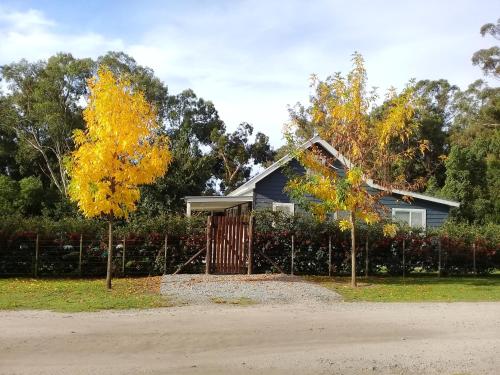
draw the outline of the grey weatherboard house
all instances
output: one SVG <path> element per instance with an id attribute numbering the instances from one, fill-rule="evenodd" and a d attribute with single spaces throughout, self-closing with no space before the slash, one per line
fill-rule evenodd
<path id="1" fill-rule="evenodd" d="M 286 211 L 292 214 L 295 212 L 295 204 L 284 191 L 288 178 L 283 169 L 287 164 L 297 170 L 304 170 L 297 161 L 288 155 L 279 160 L 226 196 L 185 196 L 187 216 L 190 216 L 193 211 L 207 211 L 217 215 L 238 215 L 263 208 Z M 392 215 L 393 219 L 405 222 L 413 227 L 434 228 L 441 226 L 447 218 L 452 207 L 459 207 L 459 203 L 452 201 L 407 191 L 394 190 L 391 194 L 383 197 L 380 201 Z M 340 168 L 344 165 L 348 165 L 349 161 L 327 142 L 317 136 L 302 145 L 304 150 L 314 145 L 323 149 L 335 159 L 335 168 Z M 378 190 L 384 189 L 369 180 L 366 181 L 367 189 Z M 404 195 L 412 198 L 410 203 L 403 200 Z"/>

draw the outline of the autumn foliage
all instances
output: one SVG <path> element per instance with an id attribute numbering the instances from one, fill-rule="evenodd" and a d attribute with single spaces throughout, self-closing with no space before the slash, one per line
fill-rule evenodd
<path id="1" fill-rule="evenodd" d="M 385 99 L 384 110 L 379 113 L 371 113 L 378 99 L 374 92 L 368 93 L 366 87 L 367 78 L 362 56 L 356 53 L 353 57 L 353 70 L 344 78 L 339 72 L 323 81 L 314 76 L 312 86 L 315 92 L 311 99 L 311 105 L 308 111 L 310 118 L 308 124 L 314 135 L 318 135 L 339 152 L 338 158 L 344 167 L 338 169 L 334 167 L 336 160 L 317 146 L 304 150 L 298 145 L 305 140 L 296 137 L 304 123 L 292 123 L 286 135 L 296 157 L 309 173 L 290 179 L 287 189 L 293 198 L 307 208 L 319 219 L 325 219 L 329 214 L 345 212 L 348 216 L 340 220 L 340 229 L 351 230 L 353 261 L 353 285 L 355 285 L 355 223 L 358 219 L 372 225 L 384 216 L 384 209 L 379 200 L 396 188 L 409 190 L 415 187 L 415 182 L 409 183 L 403 173 L 396 174 L 394 166 L 414 157 L 417 152 L 424 152 L 426 148 L 425 140 L 415 145 L 409 141 L 418 129 L 416 123 L 412 121 L 415 105 L 412 85 L 408 85 L 400 94 L 390 89 Z M 387 224 L 383 233 L 394 236 L 396 230 L 395 225 Z M 379 189 L 367 189 L 368 182 L 378 185 Z"/>
<path id="2" fill-rule="evenodd" d="M 90 95 L 88 106 L 84 111 L 86 126 L 85 130 L 78 130 L 73 134 L 77 149 L 72 153 L 68 166 L 70 176 L 69 195 L 78 205 L 86 217 L 109 216 L 117 218 L 126 217 L 136 208 L 136 203 L 140 197 L 139 185 L 151 183 L 157 178 L 165 174 L 171 159 L 167 137 L 161 133 L 155 109 L 147 101 L 142 92 L 134 90 L 129 80 L 116 78 L 110 70 L 101 67 L 96 76 L 89 81 Z"/>
<path id="3" fill-rule="evenodd" d="M 140 197 L 139 185 L 153 183 L 157 178 L 164 175 L 171 161 L 171 154 L 168 148 L 168 138 L 162 134 L 155 109 L 145 98 L 144 94 L 133 87 L 127 79 L 115 77 L 109 69 L 101 67 L 96 77 L 89 80 L 90 97 L 88 105 L 83 113 L 87 129 L 74 131 L 74 140 L 77 148 L 72 154 L 67 166 L 71 179 L 68 190 L 70 198 L 75 201 L 86 217 L 106 216 L 109 222 L 108 239 L 107 288 L 111 290 L 112 268 L 112 219 L 128 217 L 129 213 L 136 209 L 136 203 Z"/>

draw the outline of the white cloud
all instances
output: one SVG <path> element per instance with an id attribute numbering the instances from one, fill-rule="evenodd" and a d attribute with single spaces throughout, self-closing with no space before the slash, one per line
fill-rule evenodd
<path id="1" fill-rule="evenodd" d="M 280 145 L 282 125 L 288 118 L 287 106 L 306 101 L 309 94 L 308 79 L 312 72 L 322 77 L 338 71 L 346 72 L 350 66 L 350 56 L 355 49 L 365 55 L 371 85 L 384 89 L 391 85 L 400 87 L 411 78 L 445 78 L 463 87 L 481 76 L 479 69 L 471 65 L 470 57 L 474 51 L 493 43 L 480 37 L 478 31 L 481 24 L 490 20 L 494 4 L 489 2 L 447 1 L 394 1 L 384 5 L 384 9 L 372 1 L 283 1 L 265 1 L 209 2 L 164 13 L 147 9 L 133 16 L 147 18 L 143 30 L 133 30 L 133 39 L 125 34 L 113 39 L 106 36 L 105 28 L 81 33 L 75 26 L 69 33 L 61 31 L 61 25 L 38 10 L 22 12 L 0 8 L 0 64 L 24 58 L 31 60 L 46 58 L 60 51 L 70 52 L 79 57 L 96 57 L 110 50 L 122 50 L 133 56 L 139 63 L 153 68 L 158 76 L 169 85 L 171 94 L 190 87 L 200 96 L 213 101 L 230 129 L 243 121 L 251 122 L 257 130 L 268 134 L 275 145 Z"/>
<path id="2" fill-rule="evenodd" d="M 0 61 L 0 65 L 23 59 L 32 60 L 45 59 L 58 52 L 69 52 L 78 57 L 95 57 L 109 50 L 119 50 L 124 48 L 124 43 L 119 39 L 109 39 L 97 33 L 92 32 L 82 33 L 75 32 L 67 34 L 58 31 L 56 22 L 46 17 L 42 12 L 31 9 L 25 12 L 14 11 L 0 7 Z"/>

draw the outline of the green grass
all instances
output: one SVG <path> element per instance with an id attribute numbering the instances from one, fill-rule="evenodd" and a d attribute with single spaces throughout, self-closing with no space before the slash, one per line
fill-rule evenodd
<path id="1" fill-rule="evenodd" d="M 456 277 L 438 278 L 434 276 L 408 277 L 404 279 L 400 277 L 369 277 L 368 279 L 360 277 L 357 288 L 350 288 L 350 278 L 346 277 L 305 277 L 310 281 L 316 282 L 325 287 L 333 290 L 342 295 L 345 301 L 401 302 L 413 302 L 436 301 L 448 302 L 469 301 L 500 301 L 500 278 L 497 274 L 489 277 Z"/>
<path id="2" fill-rule="evenodd" d="M 251 299 L 246 297 L 232 298 L 228 299 L 219 297 L 215 297 L 211 298 L 212 303 L 221 304 L 236 305 L 243 306 L 254 305 L 255 303 L 256 302 Z"/>
<path id="3" fill-rule="evenodd" d="M 170 306 L 171 302 L 159 294 L 160 277 L 126 278 L 113 280 L 113 290 L 108 292 L 105 288 L 105 282 L 101 279 L 30 279 L 20 278 L 0 279 L 0 309 L 8 310 L 39 309 L 66 312 L 96 311 L 110 309 L 117 309 L 150 308 Z"/>

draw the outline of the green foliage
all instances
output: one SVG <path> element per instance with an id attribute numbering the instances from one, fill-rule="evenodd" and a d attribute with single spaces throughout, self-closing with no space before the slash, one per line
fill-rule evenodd
<path id="1" fill-rule="evenodd" d="M 43 197 L 44 191 L 42 182 L 40 178 L 34 176 L 30 176 L 24 178 L 19 181 L 19 195 L 17 201 L 17 205 L 22 213 L 26 215 L 33 215 L 40 214 L 42 206 L 40 197 Z"/>
<path id="2" fill-rule="evenodd" d="M 479 66 L 483 71 L 485 75 L 491 75 L 497 78 L 500 77 L 500 47 L 494 46 L 487 49 L 482 49 L 475 52 L 472 58 L 472 63 Z M 480 32 L 483 37 L 488 34 L 497 40 L 500 40 L 500 17 L 496 23 L 487 23 L 481 27 Z"/>
<path id="3" fill-rule="evenodd" d="M 92 61 L 88 59 L 76 59 L 70 54 L 60 53 L 51 57 L 45 62 L 31 63 L 25 60 L 7 65 L 1 66 L 1 72 L 11 92 L 8 97 L 17 118 L 10 120 L 7 125 L 9 130 L 15 134 L 19 143 L 16 159 L 21 165 L 21 169 L 34 172 L 32 165 L 39 166 L 38 171 L 39 175 L 49 175 L 50 182 L 58 189 L 61 194 L 65 194 L 67 179 L 63 163 L 63 157 L 72 147 L 71 135 L 74 129 L 83 128 L 83 122 L 81 108 L 79 101 L 86 92 L 86 79 L 90 77 L 92 68 Z"/>
<path id="4" fill-rule="evenodd" d="M 19 188 L 17 182 L 12 179 L 8 176 L 4 175 L 0 175 L 0 212 L 2 212 L 2 215 L 10 215 L 14 213 L 16 209 L 14 203 L 17 197 Z"/>
<path id="5" fill-rule="evenodd" d="M 357 222 L 358 257 L 357 274 L 365 274 L 365 245 L 367 239 L 369 244 L 369 274 L 382 273 L 399 274 L 403 272 L 402 255 L 403 241 L 405 241 L 405 273 L 420 272 L 437 272 L 438 250 L 436 238 L 442 238 L 442 273 L 462 274 L 473 272 L 472 244 L 476 244 L 476 270 L 480 273 L 487 273 L 500 266 L 500 225 L 490 224 L 479 226 L 449 222 L 441 230 L 425 233 L 401 227 L 395 238 L 386 238 L 383 234 L 384 223 L 369 225 Z M 24 218 L 20 216 L 6 216 L 0 223 L 0 274 L 32 274 L 35 238 L 39 233 L 40 245 L 39 274 L 49 276 L 80 275 L 78 267 L 78 251 L 81 234 L 83 239 L 83 254 L 82 275 L 102 276 L 106 269 L 107 235 L 105 222 L 74 217 L 54 221 L 45 217 Z M 295 241 L 295 273 L 300 274 L 328 274 L 328 241 L 330 236 L 332 243 L 332 265 L 335 274 L 346 274 L 350 268 L 350 236 L 340 230 L 337 220 L 318 221 L 309 215 L 298 213 L 295 217 L 279 211 L 262 210 L 255 212 L 254 248 L 260 250 L 255 252 L 255 272 L 277 271 L 258 253 L 261 251 L 273 259 L 286 271 L 290 272 L 291 254 L 291 236 Z M 125 271 L 126 275 L 155 275 L 173 271 L 206 245 L 205 229 L 206 217 L 188 217 L 173 215 L 160 215 L 155 217 L 132 217 L 129 222 L 117 222 L 115 226 L 115 274 L 122 274 L 123 240 L 126 244 Z M 186 269 L 187 272 L 202 272 L 204 267 L 201 256 L 196 262 Z M 168 255 L 164 258 L 166 234 L 168 243 L 167 249 Z"/>
<path id="6" fill-rule="evenodd" d="M 269 145 L 269 138 L 261 133 L 257 133 L 255 142 L 251 143 L 250 138 L 253 133 L 253 127 L 247 123 L 241 123 L 235 131 L 231 133 L 225 133 L 214 130 L 211 134 L 211 140 L 214 145 L 214 154 L 217 159 L 217 168 L 216 177 L 221 178 L 220 190 L 227 193 L 239 186 L 249 178 L 252 168 L 252 164 L 262 164 L 270 161 L 274 159 L 274 152 Z"/>
<path id="7" fill-rule="evenodd" d="M 32 176 L 26 177 L 17 182 L 8 176 L 4 175 L 0 175 L 0 210 L 5 215 L 14 215 L 16 212 L 27 216 L 38 215 L 41 213 L 44 192 L 41 180 L 37 177 Z"/>
<path id="8" fill-rule="evenodd" d="M 442 274 L 465 274 L 473 271 L 473 258 L 472 245 L 476 243 L 476 272 L 485 274 L 500 266 L 500 225 L 491 224 L 480 226 L 475 226 L 462 223 L 458 224 L 450 221 L 443 228 L 426 232 L 407 227 L 401 227 L 394 238 L 388 238 L 383 235 L 384 222 L 368 225 L 362 222 L 357 222 L 357 274 L 365 274 L 366 240 L 369 245 L 369 274 L 386 273 L 397 275 L 402 274 L 404 269 L 407 274 L 422 272 L 437 272 L 439 257 L 438 238 L 441 239 L 442 262 L 441 267 Z M 350 237 L 340 230 L 338 221 L 332 219 L 321 222 L 308 215 L 300 214 L 292 216 L 282 212 L 260 210 L 255 213 L 256 220 L 255 247 L 261 250 L 282 267 L 285 271 L 289 272 L 291 260 L 291 236 L 294 235 L 295 245 L 295 272 L 299 274 L 328 274 L 328 237 L 332 239 L 332 264 L 335 275 L 348 273 L 350 266 Z M 256 272 L 276 271 L 266 260 L 257 254 L 255 268 Z M 403 268 L 403 243 L 405 248 L 405 263 Z"/>

